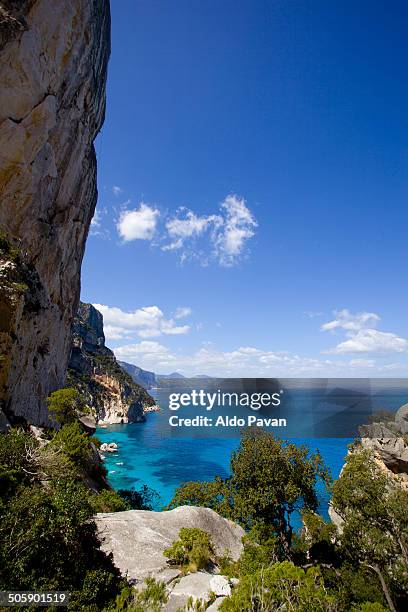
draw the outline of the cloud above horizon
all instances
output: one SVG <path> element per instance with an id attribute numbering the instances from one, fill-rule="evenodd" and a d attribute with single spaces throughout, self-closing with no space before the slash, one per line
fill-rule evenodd
<path id="1" fill-rule="evenodd" d="M 164 215 L 157 206 L 142 201 L 136 208 L 130 208 L 131 200 L 122 203 L 122 209 L 116 222 L 116 229 L 123 244 L 138 240 L 148 241 L 152 246 L 160 248 L 162 252 L 176 253 L 181 263 L 195 259 L 202 267 L 214 262 L 224 267 L 232 267 L 248 254 L 248 242 L 254 235 L 258 224 L 253 214 L 248 207 L 245 199 L 230 193 L 220 204 L 217 214 L 200 215 L 186 207 L 181 207 L 172 215 Z"/>
<path id="2" fill-rule="evenodd" d="M 368 312 L 364 312 L 353 314 L 348 309 L 344 309 L 339 311 L 334 311 L 335 318 L 321 326 L 321 330 L 327 332 L 335 332 L 339 330 L 345 331 L 346 339 L 325 352 L 331 354 L 370 353 L 374 353 L 383 354 L 395 352 L 405 352 L 408 348 L 408 340 L 393 333 L 379 331 L 376 328 L 380 321 L 380 317 L 376 313 Z"/>
<path id="3" fill-rule="evenodd" d="M 131 339 L 136 336 L 143 338 L 157 337 L 163 335 L 176 335 L 189 333 L 190 329 L 190 325 L 178 325 L 176 321 L 191 315 L 191 309 L 187 307 L 178 308 L 175 313 L 174 317 L 166 318 L 164 314 L 160 308 L 156 306 L 151 306 L 140 308 L 130 312 L 126 312 L 117 307 L 112 307 L 100 304 L 92 304 L 102 314 L 104 319 L 104 331 L 107 341 L 112 340 Z"/>
<path id="4" fill-rule="evenodd" d="M 141 202 L 137 209 L 129 210 L 125 208 L 120 214 L 117 224 L 117 228 L 119 235 L 124 242 L 128 242 L 136 240 L 152 240 L 155 234 L 157 224 L 160 214 L 159 210 L 148 204 Z"/>
<path id="5" fill-rule="evenodd" d="M 157 341 L 143 341 L 114 348 L 114 352 L 117 358 L 123 361 L 129 362 L 160 374 L 165 374 L 175 370 L 190 376 L 200 374 L 204 374 L 222 377 L 330 377 L 360 375 L 365 373 L 371 375 L 375 367 L 378 373 L 385 373 L 398 364 L 376 365 L 376 361 L 363 359 L 341 360 L 323 359 L 302 356 L 288 352 L 279 352 L 263 350 L 256 347 L 245 346 L 229 351 L 223 351 L 208 343 L 204 345 L 196 351 L 188 354 L 178 351 L 173 351 Z"/>
<path id="6" fill-rule="evenodd" d="M 255 229 L 258 225 L 253 214 L 248 207 L 245 200 L 234 194 L 229 194 L 220 205 L 218 214 L 198 216 L 192 211 L 184 207 L 179 208 L 175 216 L 166 222 L 166 230 L 170 242 L 161 247 L 163 251 L 180 251 L 180 258 L 182 262 L 194 258 L 199 260 L 202 265 L 207 265 L 212 260 L 217 261 L 221 266 L 230 267 L 236 264 L 244 254 L 248 240 L 255 235 Z M 198 242 L 199 238 L 206 238 L 206 248 Z"/>
<path id="7" fill-rule="evenodd" d="M 112 193 L 116 196 L 118 196 L 122 194 L 123 193 L 123 189 L 120 187 L 116 185 L 113 185 L 112 189 Z"/>
<path id="8" fill-rule="evenodd" d="M 119 359 L 159 373 L 179 371 L 187 375 L 206 374 L 214 376 L 239 377 L 319 377 L 386 376 L 392 373 L 405 371 L 402 363 L 389 363 L 385 358 L 387 354 L 406 352 L 408 341 L 394 334 L 380 331 L 371 327 L 381 322 L 378 314 L 371 312 L 352 313 L 346 309 L 334 312 L 334 318 L 319 328 L 334 335 L 342 332 L 347 336 L 333 348 L 323 352 L 330 353 L 333 357 L 325 356 L 302 355 L 291 351 L 267 350 L 254 346 L 241 346 L 232 350 L 221 350 L 210 342 L 205 342 L 196 350 L 171 349 L 160 342 L 149 339 L 159 336 L 182 335 L 195 328 L 188 325 L 180 325 L 179 320 L 191 316 L 192 310 L 187 306 L 178 307 L 168 319 L 156 305 L 126 313 L 119 308 L 95 305 L 104 315 L 107 337 L 114 340 L 132 339 L 137 335 L 142 341 L 129 341 L 113 349 Z M 369 357 L 359 356 L 368 353 Z"/>

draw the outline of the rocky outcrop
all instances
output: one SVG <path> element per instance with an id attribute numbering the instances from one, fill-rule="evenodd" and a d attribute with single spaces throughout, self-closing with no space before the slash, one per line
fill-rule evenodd
<path id="1" fill-rule="evenodd" d="M 108 553 L 112 552 L 114 562 L 123 575 L 127 575 L 132 582 L 142 582 L 148 575 L 167 582 L 178 576 L 181 572 L 177 568 L 169 567 L 163 553 L 179 536 L 179 532 L 182 527 L 192 527 L 201 529 L 209 533 L 217 555 L 221 556 L 228 553 L 233 560 L 237 560 L 243 549 L 241 539 L 244 534 L 243 529 L 236 524 L 222 517 L 212 510 L 207 508 L 190 506 L 182 506 L 170 511 L 156 512 L 137 510 L 113 513 L 97 514 L 96 521 L 103 550 Z"/>
<path id="2" fill-rule="evenodd" d="M 363 438 L 362 443 L 363 447 L 372 450 L 377 457 L 379 461 L 383 463 L 386 469 L 393 473 L 399 475 L 408 482 L 408 446 L 403 438 L 394 438 Z"/>
<path id="3" fill-rule="evenodd" d="M 394 415 L 390 415 L 385 422 L 379 419 L 378 421 L 360 428 L 361 442 L 363 447 L 373 451 L 378 463 L 384 470 L 388 471 L 390 476 L 397 475 L 398 479 L 408 484 L 408 446 L 407 442 L 408 426 L 408 404 L 404 404 Z"/>
<path id="4" fill-rule="evenodd" d="M 359 441 L 349 452 L 357 453 L 364 449 L 371 451 L 378 467 L 389 479 L 390 484 L 397 484 L 408 490 L 408 404 L 403 404 L 395 414 L 387 412 L 385 420 L 383 414 L 375 415 L 372 423 L 360 427 L 359 432 L 361 437 Z M 330 501 L 328 512 L 331 521 L 341 533 L 344 521 Z M 343 470 L 341 470 L 339 477 L 340 479 Z"/>
<path id="5" fill-rule="evenodd" d="M 155 403 L 153 399 L 142 387 L 134 382 L 131 376 L 120 367 L 112 351 L 105 346 L 105 339 L 103 329 L 103 315 L 90 304 L 80 303 L 79 309 L 73 325 L 73 344 L 69 364 L 67 384 L 74 386 L 78 389 L 87 405 L 95 415 L 99 422 L 112 423 L 119 423 L 136 422 L 144 420 L 144 412 L 152 408 Z"/>
<path id="6" fill-rule="evenodd" d="M 1 0 L 0 5 L 0 150 L 0 227 L 7 239 L 21 254 L 10 258 L 7 249 L 1 253 L 0 301 L 1 399 L 4 411 L 10 417 L 16 416 L 38 425 L 49 424 L 45 398 L 56 388 L 63 386 L 71 345 L 71 324 L 78 305 L 80 286 L 80 270 L 86 238 L 96 202 L 96 162 L 93 142 L 104 120 L 106 71 L 110 48 L 109 0 Z"/>
<path id="7" fill-rule="evenodd" d="M 120 361 L 119 363 L 123 369 L 131 375 L 134 381 L 138 384 L 142 386 L 146 389 L 151 389 L 157 385 L 155 373 L 147 371 L 135 365 Z"/>
<path id="8" fill-rule="evenodd" d="M 210 610 L 217 610 L 226 596 L 231 595 L 231 585 L 229 579 L 223 576 L 217 575 L 214 576 L 205 572 L 198 572 L 186 575 L 180 579 L 168 588 L 168 600 L 162 608 L 163 612 L 177 612 L 180 610 L 185 610 L 189 602 L 197 606 L 201 603 L 201 609 Z M 205 606 L 211 601 L 210 607 Z M 211 600 L 216 597 L 214 601 Z"/>

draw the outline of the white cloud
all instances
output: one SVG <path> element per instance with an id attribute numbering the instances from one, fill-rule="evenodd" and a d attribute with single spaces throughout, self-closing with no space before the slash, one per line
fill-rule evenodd
<path id="1" fill-rule="evenodd" d="M 101 214 L 98 209 L 95 209 L 95 212 L 93 217 L 91 221 L 91 226 L 95 227 L 97 228 L 101 226 Z"/>
<path id="2" fill-rule="evenodd" d="M 165 223 L 166 237 L 171 241 L 161 247 L 163 251 L 181 251 L 180 259 L 182 263 L 189 259 L 197 259 L 203 267 L 208 265 L 211 260 L 217 261 L 221 266 L 234 266 L 244 253 L 248 240 L 254 236 L 257 223 L 253 215 L 247 206 L 245 200 L 232 194 L 227 196 L 220 206 L 220 214 L 204 215 L 199 215 L 184 207 L 178 210 L 176 215 Z"/>
<path id="3" fill-rule="evenodd" d="M 186 317 L 191 315 L 192 313 L 192 309 L 189 307 L 178 307 L 175 312 L 174 314 L 174 318 L 177 319 L 185 318 Z"/>
<path id="4" fill-rule="evenodd" d="M 138 336 L 142 338 L 156 337 L 162 335 L 175 335 L 188 333 L 190 329 L 190 325 L 177 325 L 174 318 L 167 319 L 161 309 L 156 306 L 151 306 L 138 309 L 131 312 L 126 312 L 117 307 L 112 307 L 100 304 L 94 304 L 95 308 L 102 313 L 104 320 L 104 325 L 105 335 L 108 340 L 116 340 Z M 187 307 L 184 307 L 184 316 L 188 316 L 189 312 Z"/>
<path id="5" fill-rule="evenodd" d="M 166 222 L 165 226 L 168 239 L 169 237 L 171 242 L 161 247 L 163 251 L 174 251 L 184 249 L 180 257 L 182 263 L 187 259 L 196 258 L 200 259 L 201 263 L 207 263 L 206 255 L 196 245 L 198 238 L 203 236 L 208 230 L 213 231 L 225 222 L 222 217 L 218 215 L 198 216 L 192 211 L 184 207 L 178 209 L 175 217 Z"/>
<path id="6" fill-rule="evenodd" d="M 370 376 L 377 375 L 386 376 L 388 372 L 403 374 L 405 367 L 401 364 L 378 362 L 374 359 L 358 358 L 348 360 L 336 358 L 316 358 L 288 352 L 265 350 L 251 346 L 246 346 L 228 351 L 220 350 L 210 343 L 205 343 L 197 350 L 189 353 L 171 350 L 162 344 L 155 342 L 144 341 L 137 343 L 130 343 L 113 350 L 118 358 L 162 374 L 172 371 L 179 371 L 188 376 L 199 374 L 205 374 L 220 377 L 326 377 L 330 378 L 360 376 L 365 373 Z"/>
<path id="7" fill-rule="evenodd" d="M 347 340 L 340 343 L 328 352 L 334 354 L 357 353 L 378 353 L 403 352 L 407 350 L 408 346 L 408 341 L 400 337 L 393 333 L 387 333 L 372 329 L 364 329 L 359 331 Z"/>
<path id="8" fill-rule="evenodd" d="M 189 238 L 203 234 L 211 224 L 217 225 L 223 223 L 223 219 L 219 215 L 202 216 L 198 216 L 192 211 L 185 208 L 180 208 L 179 213 L 185 213 L 185 218 L 175 217 L 166 223 L 166 228 L 169 235 L 172 239 L 176 238 L 182 241 Z"/>
<path id="9" fill-rule="evenodd" d="M 215 248 L 215 252 L 221 265 L 228 266 L 234 265 L 243 252 L 247 241 L 254 236 L 257 223 L 251 212 L 248 208 L 244 199 L 232 194 L 226 197 L 224 201 L 221 205 L 221 209 L 225 216 L 224 222 L 221 228 L 216 230 L 213 237 Z"/>
<path id="10" fill-rule="evenodd" d="M 322 331 L 332 331 L 338 329 L 343 329 L 349 331 L 356 332 L 365 327 L 375 327 L 380 320 L 380 318 L 376 313 L 364 312 L 353 315 L 348 309 L 344 309 L 339 311 L 334 311 L 335 319 L 321 326 Z"/>
<path id="11" fill-rule="evenodd" d="M 407 368 L 407 367 L 400 363 L 396 362 L 397 363 L 391 363 L 384 365 L 382 369 L 386 371 L 392 371 L 399 370 L 404 372 L 404 376 L 406 376 Z"/>
<path id="12" fill-rule="evenodd" d="M 151 240 L 154 236 L 158 219 L 160 212 L 151 206 L 142 202 L 137 210 L 125 210 L 121 212 L 119 220 L 117 224 L 117 229 L 122 239 L 127 242 L 139 239 L 140 240 Z"/>
<path id="13" fill-rule="evenodd" d="M 122 194 L 123 192 L 122 188 L 116 185 L 115 184 L 112 188 L 112 191 L 115 196 L 118 196 Z"/>
<path id="14" fill-rule="evenodd" d="M 351 367 L 362 368 L 371 368 L 375 367 L 376 363 L 375 360 L 369 359 L 351 359 L 349 363 Z"/>
<path id="15" fill-rule="evenodd" d="M 180 371 L 187 375 L 206 374 L 221 377 L 252 377 L 318 376 L 350 375 L 351 369 L 347 362 L 308 358 L 296 355 L 262 350 L 255 347 L 243 347 L 230 351 L 221 351 L 208 343 L 192 354 L 173 352 L 163 345 L 156 342 L 143 342 L 125 345 L 113 350 L 118 358 L 152 370 L 158 373 L 166 373 L 176 370 Z"/>
<path id="16" fill-rule="evenodd" d="M 168 348 L 155 341 L 143 341 L 137 344 L 127 345 L 123 346 L 115 349 L 115 354 L 119 357 L 126 355 L 128 356 L 133 355 L 137 356 L 142 355 L 147 356 L 162 357 L 170 355 L 170 352 Z"/>
<path id="17" fill-rule="evenodd" d="M 90 225 L 90 234 L 93 235 L 99 235 L 101 232 L 101 215 L 100 210 L 96 209 Z"/>
<path id="18" fill-rule="evenodd" d="M 103 218 L 107 213 L 107 208 L 96 208 L 90 226 L 90 236 L 97 236 L 109 239 L 109 231 L 103 227 Z"/>
<path id="19" fill-rule="evenodd" d="M 408 346 L 408 341 L 400 337 L 393 333 L 379 331 L 375 328 L 380 321 L 380 316 L 372 312 L 364 312 L 353 314 L 348 309 L 344 309 L 339 311 L 334 311 L 335 319 L 326 323 L 321 326 L 322 331 L 334 332 L 339 330 L 344 331 L 347 339 L 341 342 L 336 346 L 325 352 L 332 354 L 365 353 L 376 353 L 381 354 L 393 352 L 403 352 L 407 350 Z"/>

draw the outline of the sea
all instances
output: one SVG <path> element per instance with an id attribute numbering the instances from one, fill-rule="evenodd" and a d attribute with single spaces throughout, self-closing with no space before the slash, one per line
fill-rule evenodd
<path id="1" fill-rule="evenodd" d="M 239 446 L 240 434 L 239 430 L 231 437 L 176 437 L 169 434 L 168 392 L 159 390 L 148 391 L 161 408 L 160 412 L 147 413 L 144 423 L 117 424 L 97 428 L 96 435 L 102 442 L 115 442 L 118 446 L 118 452 L 106 454 L 104 462 L 108 472 L 108 481 L 115 490 L 124 489 L 140 489 L 144 484 L 156 492 L 154 510 L 162 510 L 170 502 L 177 488 L 183 483 L 189 481 L 210 481 L 216 476 L 225 477 L 229 475 L 231 453 Z M 299 444 L 305 444 L 311 452 L 319 450 L 334 479 L 338 478 L 348 450 L 348 446 L 354 439 L 350 437 L 292 437 L 280 436 Z M 408 394 L 405 390 L 388 388 L 384 391 L 380 391 L 374 399 L 374 404 L 376 408 L 395 412 L 400 406 L 408 401 Z M 319 511 L 323 517 L 328 518 L 329 495 L 323 486 L 318 485 Z M 302 406 L 302 392 L 297 390 L 297 405 Z"/>

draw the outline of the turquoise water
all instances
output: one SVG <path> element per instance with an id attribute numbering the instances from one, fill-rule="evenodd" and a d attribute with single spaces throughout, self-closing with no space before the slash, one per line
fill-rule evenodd
<path id="1" fill-rule="evenodd" d="M 98 428 L 96 435 L 103 442 L 116 442 L 119 449 L 117 453 L 106 453 L 105 465 L 108 471 L 108 479 L 114 489 L 138 489 L 143 485 L 147 485 L 158 493 L 160 500 L 155 509 L 160 509 L 169 503 L 176 489 L 181 483 L 191 480 L 212 480 L 217 474 L 223 477 L 228 475 L 231 452 L 238 447 L 239 438 L 217 439 L 200 438 L 196 439 L 168 437 L 168 413 L 165 395 L 156 395 L 156 400 L 162 408 L 161 412 L 147 414 L 145 423 L 118 425 L 111 425 L 106 428 Z M 338 478 L 351 438 L 333 438 L 294 439 L 295 443 L 304 443 L 313 451 L 319 449 L 334 478 Z M 407 401 L 407 396 L 400 393 L 388 393 L 386 397 L 382 396 L 378 401 L 379 406 L 394 410 Z M 328 497 L 324 490 L 319 490 L 320 512 L 327 517 Z"/>

